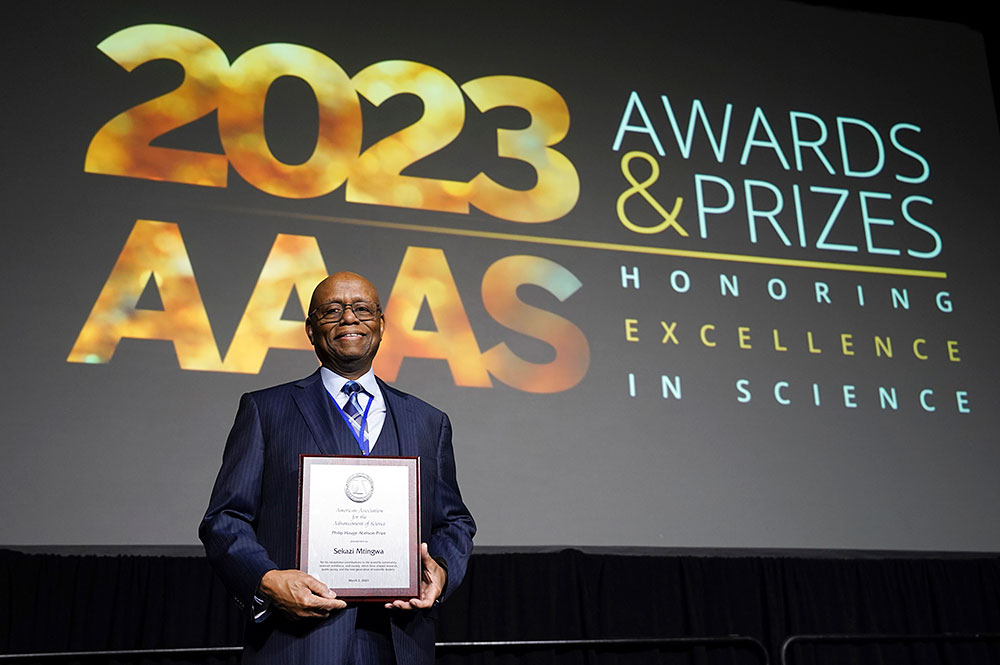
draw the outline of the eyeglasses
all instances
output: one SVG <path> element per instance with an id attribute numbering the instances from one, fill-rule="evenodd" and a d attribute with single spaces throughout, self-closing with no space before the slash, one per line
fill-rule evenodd
<path id="1" fill-rule="evenodd" d="M 319 306 L 310 312 L 309 316 L 313 318 L 320 323 L 335 323 L 341 321 L 347 308 L 351 309 L 357 319 L 363 322 L 375 319 L 380 311 L 379 305 L 375 303 L 360 301 L 352 304 L 330 303 L 324 304 Z"/>

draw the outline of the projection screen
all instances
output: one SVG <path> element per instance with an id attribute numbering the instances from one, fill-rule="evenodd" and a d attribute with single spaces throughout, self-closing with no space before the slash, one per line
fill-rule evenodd
<path id="1" fill-rule="evenodd" d="M 478 545 L 822 548 L 995 551 L 1000 547 L 996 289 L 998 134 L 981 37 L 958 25 L 756 0 L 752 2 L 685 2 L 588 12 L 568 3 L 470 3 L 432 9 L 405 4 L 320 3 L 255 10 L 239 5 L 37 5 L 38 18 L 13 36 L 4 113 L 5 427 L 0 482 L 0 543 L 8 545 L 193 545 L 241 393 L 308 376 L 318 365 L 302 329 L 311 288 L 330 271 L 351 270 L 368 276 L 380 290 L 388 326 L 375 369 L 385 380 L 447 411 L 453 420 L 459 483 L 480 527 Z"/>

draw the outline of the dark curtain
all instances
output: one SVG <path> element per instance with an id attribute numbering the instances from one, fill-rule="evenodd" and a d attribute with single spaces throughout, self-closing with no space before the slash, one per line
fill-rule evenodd
<path id="1" fill-rule="evenodd" d="M 776 664 L 783 639 L 794 634 L 886 634 L 1000 633 L 1000 556 L 929 557 L 812 556 L 615 555 L 566 550 L 548 553 L 474 554 L 465 582 L 438 611 L 438 642 L 687 637 L 746 635 L 762 641 Z M 0 649 L 4 653 L 229 646 L 240 644 L 242 616 L 202 557 L 53 555 L 0 550 Z M 601 647 L 440 647 L 440 663 L 755 663 L 763 661 L 751 647 L 728 645 Z M 789 649 L 789 663 L 806 665 L 847 664 L 975 665 L 1000 662 L 1000 642 L 957 640 L 944 643 L 802 644 Z M 170 661 L 207 663 L 205 657 L 187 656 Z"/>

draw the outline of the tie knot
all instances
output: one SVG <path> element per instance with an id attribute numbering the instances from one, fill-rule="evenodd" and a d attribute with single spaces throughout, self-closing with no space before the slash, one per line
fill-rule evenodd
<path id="1" fill-rule="evenodd" d="M 349 398 L 354 396 L 363 390 L 359 383 L 353 380 L 349 380 L 343 385 L 342 391 L 347 394 Z"/>

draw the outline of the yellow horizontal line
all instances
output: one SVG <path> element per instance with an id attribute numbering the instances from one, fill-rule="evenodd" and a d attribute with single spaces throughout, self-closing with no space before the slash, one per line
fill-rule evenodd
<path id="1" fill-rule="evenodd" d="M 257 214 L 305 219 L 376 228 L 432 233 L 436 234 L 538 244 L 696 259 L 816 269 L 943 279 L 947 278 L 947 272 L 854 264 L 724 253 L 572 239 L 547 237 L 519 234 L 371 220 L 304 213 L 226 207 L 225 209 Z"/>

